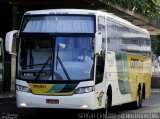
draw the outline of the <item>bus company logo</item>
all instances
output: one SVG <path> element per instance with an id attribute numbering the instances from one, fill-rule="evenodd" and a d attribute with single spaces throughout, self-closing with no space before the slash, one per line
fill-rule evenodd
<path id="1" fill-rule="evenodd" d="M 43 84 L 37 85 L 39 84 L 35 84 L 34 83 L 33 88 L 46 88 L 46 85 L 41 85 Z"/>
<path id="2" fill-rule="evenodd" d="M 102 90 L 99 94 L 99 97 L 97 97 L 99 105 L 100 107 L 102 104 L 102 98 L 104 94 L 104 92 Z"/>
<path id="3" fill-rule="evenodd" d="M 143 60 L 135 59 L 136 58 L 131 58 L 130 61 L 130 68 L 133 69 L 143 69 Z"/>

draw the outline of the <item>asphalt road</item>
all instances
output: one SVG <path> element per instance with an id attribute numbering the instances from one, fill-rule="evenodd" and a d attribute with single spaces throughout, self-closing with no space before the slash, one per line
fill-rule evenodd
<path id="1" fill-rule="evenodd" d="M 159 119 L 160 117 L 160 92 L 154 92 L 153 94 L 152 92 L 150 98 L 147 99 L 143 101 L 143 107 L 139 109 L 135 109 L 133 108 L 128 104 L 129 105 L 124 105 L 116 106 L 112 107 L 111 113 L 108 116 L 97 112 L 82 110 L 74 110 L 60 109 L 56 110 L 54 109 L 46 110 L 42 110 L 38 111 L 35 109 L 17 109 L 16 106 L 15 98 L 10 98 L 4 99 L 0 101 L 0 119 L 59 119 L 63 118 L 70 119 L 99 119 L 103 118 L 122 119 Z"/>

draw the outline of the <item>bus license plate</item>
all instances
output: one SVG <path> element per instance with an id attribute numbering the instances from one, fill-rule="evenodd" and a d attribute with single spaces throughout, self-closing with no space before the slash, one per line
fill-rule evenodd
<path id="1" fill-rule="evenodd" d="M 46 99 L 46 103 L 51 104 L 59 104 L 59 100 L 57 99 Z"/>

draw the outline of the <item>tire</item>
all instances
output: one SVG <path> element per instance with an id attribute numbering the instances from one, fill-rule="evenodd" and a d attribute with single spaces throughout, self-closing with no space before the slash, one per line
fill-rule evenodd
<path id="1" fill-rule="evenodd" d="M 111 105 L 111 97 L 106 94 L 106 96 L 105 107 L 106 108 L 102 109 L 102 113 L 105 113 L 103 114 L 108 115 L 110 113 Z"/>
<path id="2" fill-rule="evenodd" d="M 134 102 L 133 103 L 135 108 L 137 108 L 137 109 L 142 107 L 143 99 L 143 95 L 141 90 L 138 90 L 137 96 L 137 100 Z"/>

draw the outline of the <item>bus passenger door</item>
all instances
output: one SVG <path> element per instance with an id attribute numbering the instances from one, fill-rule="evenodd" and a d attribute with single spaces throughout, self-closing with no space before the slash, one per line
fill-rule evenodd
<path id="1" fill-rule="evenodd" d="M 98 31 L 101 32 L 101 37 L 97 37 L 95 38 L 97 42 L 96 41 L 95 45 L 96 43 L 95 48 L 99 47 L 101 49 L 99 53 L 98 52 L 98 56 L 96 51 L 95 60 L 96 58 L 95 63 L 95 90 L 98 102 L 98 106 L 100 107 L 104 106 L 105 102 L 104 99 L 105 101 L 105 95 L 106 83 L 104 81 L 104 75 L 105 59 L 106 43 L 106 27 L 105 16 L 98 16 Z"/>
<path id="2" fill-rule="evenodd" d="M 105 88 L 104 77 L 104 71 L 105 61 L 105 57 L 103 55 L 99 55 L 97 56 L 96 57 L 96 62 L 95 77 L 95 89 L 97 100 L 98 106 L 102 106 L 103 104 L 104 102 L 105 104 L 104 100 L 105 94 L 104 96 L 105 92 Z"/>

